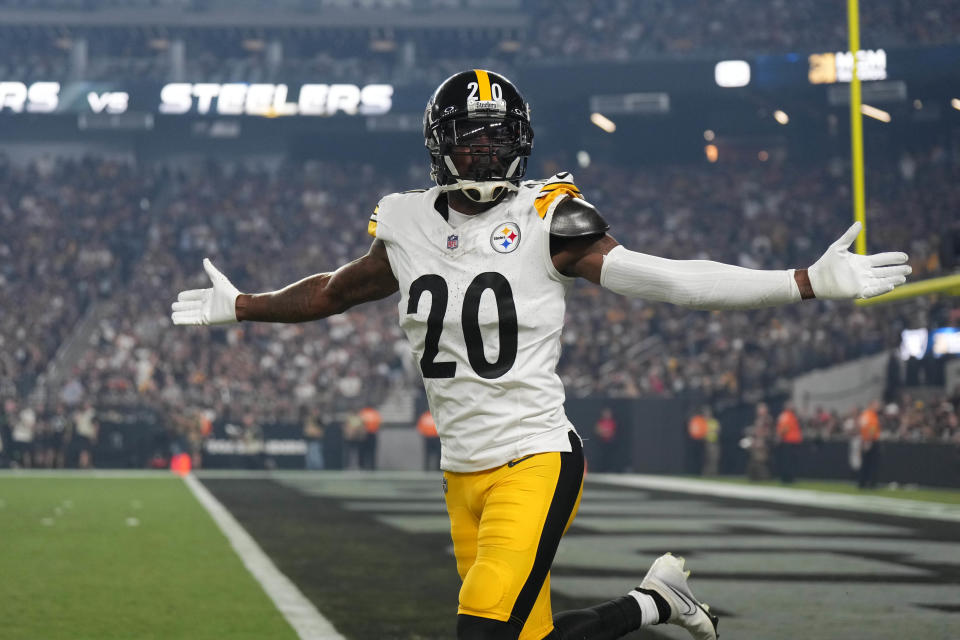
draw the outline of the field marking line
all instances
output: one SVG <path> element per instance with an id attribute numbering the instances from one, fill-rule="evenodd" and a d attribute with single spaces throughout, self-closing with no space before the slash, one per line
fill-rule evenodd
<path id="1" fill-rule="evenodd" d="M 701 495 L 833 509 L 953 522 L 960 522 L 960 506 L 949 504 L 879 496 L 863 496 L 812 490 L 713 483 L 709 481 L 660 476 L 592 473 L 588 478 L 592 481 L 624 487 L 651 489 Z"/>
<path id="2" fill-rule="evenodd" d="M 346 640 L 302 593 L 276 566 L 239 523 L 193 474 L 184 477 L 186 485 L 210 515 L 227 538 L 234 550 L 274 604 L 302 640 Z"/>
<path id="3" fill-rule="evenodd" d="M 37 478 L 61 478 L 68 477 L 72 479 L 167 479 L 173 480 L 177 478 L 167 470 L 116 470 L 94 469 L 83 470 L 79 469 L 2 469 L 0 473 L 0 478 L 32 479 Z"/>

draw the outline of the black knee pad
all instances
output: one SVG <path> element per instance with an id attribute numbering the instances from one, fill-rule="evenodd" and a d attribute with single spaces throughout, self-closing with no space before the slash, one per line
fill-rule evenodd
<path id="1" fill-rule="evenodd" d="M 457 640 L 517 640 L 521 630 L 506 622 L 462 614 L 457 617 Z"/>

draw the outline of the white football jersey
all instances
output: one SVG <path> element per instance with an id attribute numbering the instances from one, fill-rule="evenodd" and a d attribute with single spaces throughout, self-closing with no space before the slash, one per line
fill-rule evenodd
<path id="1" fill-rule="evenodd" d="M 494 207 L 452 228 L 435 207 L 441 189 L 394 194 L 382 198 L 370 221 L 369 232 L 384 242 L 400 290 L 399 317 L 421 371 L 429 403 L 442 443 L 442 469 L 457 472 L 483 471 L 533 453 L 571 450 L 567 433 L 574 428 L 564 413 L 564 391 L 556 369 L 560 353 L 560 336 L 565 313 L 565 295 L 574 279 L 561 275 L 552 265 L 548 234 L 554 208 L 564 196 L 581 197 L 569 174 L 561 173 L 546 181 L 526 181 Z"/>

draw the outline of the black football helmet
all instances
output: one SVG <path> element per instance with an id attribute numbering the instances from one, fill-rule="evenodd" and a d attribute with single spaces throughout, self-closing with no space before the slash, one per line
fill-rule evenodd
<path id="1" fill-rule="evenodd" d="M 496 73 L 478 69 L 459 73 L 445 80 L 437 89 L 427 104 L 424 116 L 424 138 L 431 157 L 431 177 L 445 190 L 459 190 L 475 202 L 488 202 L 496 200 L 509 190 L 516 190 L 525 173 L 528 158 L 532 150 L 533 132 L 530 123 L 530 107 L 516 87 L 505 77 Z M 469 156 L 471 161 L 462 176 L 452 159 L 457 156 Z"/>

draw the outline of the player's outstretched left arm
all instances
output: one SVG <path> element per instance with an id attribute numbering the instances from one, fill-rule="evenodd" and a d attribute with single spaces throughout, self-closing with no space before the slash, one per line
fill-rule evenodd
<path id="1" fill-rule="evenodd" d="M 315 274 L 272 293 L 242 294 L 208 259 L 204 260 L 203 266 L 212 284 L 211 288 L 182 291 L 172 306 L 172 321 L 179 325 L 215 325 L 236 323 L 242 320 L 287 323 L 311 321 L 340 313 L 358 304 L 387 297 L 399 289 L 388 260 L 386 249 L 382 241 L 375 239 L 368 253 L 331 273 Z"/>
<path id="2" fill-rule="evenodd" d="M 861 225 L 857 221 L 809 269 L 771 270 L 755 270 L 716 262 L 699 260 L 671 260 L 628 250 L 608 235 L 564 243 L 554 254 L 554 264 L 562 273 L 585 278 L 622 295 L 672 303 L 696 309 L 738 309 L 779 305 L 810 298 L 833 299 L 870 298 L 890 291 L 904 282 L 911 271 L 906 253 L 892 252 L 863 256 L 849 252 L 849 247 L 860 231 Z"/>

